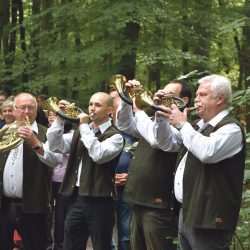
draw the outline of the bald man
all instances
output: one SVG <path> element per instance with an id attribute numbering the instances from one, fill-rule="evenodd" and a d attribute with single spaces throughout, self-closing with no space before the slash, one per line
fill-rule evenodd
<path id="1" fill-rule="evenodd" d="M 112 125 L 110 121 L 110 116 L 113 112 L 113 100 L 107 93 L 101 92 L 93 94 L 89 101 L 88 110 L 89 114 L 83 113 L 79 115 L 80 121 L 79 127 L 69 139 L 63 136 L 63 121 L 59 116 L 49 129 L 47 135 L 51 150 L 58 152 L 70 153 L 69 161 L 61 188 L 61 193 L 66 196 L 70 196 L 70 203 L 65 222 L 64 239 L 63 250 L 85 250 L 89 234 L 91 237 L 94 250 L 98 250 L 111 249 L 112 230 L 114 224 L 115 200 L 115 190 L 114 183 L 115 168 L 118 162 L 120 153 L 123 147 L 123 138 Z M 62 100 L 59 107 L 64 108 L 68 103 Z"/>

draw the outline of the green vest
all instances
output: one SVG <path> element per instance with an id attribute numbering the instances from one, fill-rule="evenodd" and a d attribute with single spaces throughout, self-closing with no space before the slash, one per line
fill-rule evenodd
<path id="1" fill-rule="evenodd" d="M 153 148 L 144 138 L 140 138 L 139 142 L 135 150 L 135 156 L 132 160 L 129 167 L 128 172 L 129 175 L 128 180 L 125 186 L 123 198 L 127 202 L 139 205 L 156 208 L 171 208 L 173 204 L 173 175 L 177 154 L 178 153 L 173 153 L 165 152 L 159 149 Z"/>
<path id="2" fill-rule="evenodd" d="M 118 162 L 120 154 L 112 160 L 102 164 L 98 164 L 94 162 L 88 154 L 88 152 L 86 148 L 80 139 L 80 134 L 78 129 L 74 133 L 71 145 L 69 161 L 67 167 L 61 187 L 60 193 L 66 196 L 70 196 L 74 190 L 77 177 L 78 170 L 81 158 L 82 158 L 82 167 L 80 179 L 79 194 L 83 196 L 102 197 L 109 197 L 116 198 L 114 182 L 115 168 Z M 103 134 L 99 133 L 95 134 L 100 142 L 105 140 L 110 137 L 118 133 L 118 130 L 113 127 L 109 127 Z"/>
<path id="3" fill-rule="evenodd" d="M 182 205 L 183 211 L 183 221 L 184 225 L 199 228 L 213 229 L 234 230 L 236 226 L 239 212 L 241 204 L 241 200 L 245 161 L 245 152 L 246 148 L 244 130 L 238 121 L 230 116 L 226 116 L 222 121 L 218 123 L 215 127 L 209 126 L 201 132 L 203 135 L 208 136 L 215 131 L 226 124 L 235 123 L 241 128 L 243 139 L 243 147 L 241 151 L 232 157 L 213 164 L 207 164 L 203 163 L 190 152 L 188 152 L 183 179 L 183 201 Z M 177 166 L 187 150 L 183 145 L 178 154 Z"/>
<path id="4" fill-rule="evenodd" d="M 40 161 L 37 155 L 28 143 L 24 142 L 23 145 L 23 211 L 26 213 L 36 213 L 47 212 L 49 207 L 50 200 L 51 182 L 51 172 L 50 168 Z M 2 197 L 3 191 L 3 173 L 6 161 L 10 152 L 5 153 L 0 155 L 0 197 Z M 45 142 L 46 138 L 46 128 L 38 124 L 38 132 L 37 137 L 40 141 Z"/>

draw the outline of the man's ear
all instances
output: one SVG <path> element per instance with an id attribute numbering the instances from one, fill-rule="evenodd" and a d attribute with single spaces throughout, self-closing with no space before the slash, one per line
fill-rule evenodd
<path id="1" fill-rule="evenodd" d="M 217 97 L 217 104 L 220 104 L 225 102 L 225 98 L 224 94 L 219 94 Z"/>
<path id="2" fill-rule="evenodd" d="M 189 97 L 182 97 L 181 99 L 187 104 L 190 100 L 189 101 Z"/>
<path id="3" fill-rule="evenodd" d="M 112 107 L 108 107 L 107 113 L 108 111 L 109 116 L 112 116 L 114 111 L 114 108 Z"/>

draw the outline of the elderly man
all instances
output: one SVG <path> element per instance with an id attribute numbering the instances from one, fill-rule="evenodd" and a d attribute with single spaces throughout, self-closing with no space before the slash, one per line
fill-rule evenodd
<path id="1" fill-rule="evenodd" d="M 14 100 L 14 109 L 13 113 L 19 127 L 18 132 L 19 137 L 23 139 L 20 145 L 0 154 L 0 170 L 1 176 L 0 197 L 1 201 L 0 214 L 0 250 L 12 250 L 12 245 L 14 229 L 17 229 L 23 241 L 24 248 L 27 250 L 46 250 L 47 224 L 47 214 L 49 210 L 51 178 L 51 175 L 49 166 L 55 166 L 62 160 L 54 153 L 52 153 L 44 143 L 46 139 L 46 128 L 36 123 L 36 113 L 37 105 L 35 97 L 28 93 L 21 93 L 16 96 Z"/>
<path id="2" fill-rule="evenodd" d="M 240 209 L 245 161 L 245 140 L 244 131 L 240 123 L 235 119 L 229 115 L 228 109 L 231 104 L 232 98 L 230 81 L 225 77 L 217 75 L 211 75 L 200 79 L 198 88 L 195 100 L 196 112 L 201 119 L 191 124 L 187 120 L 187 109 L 182 113 L 172 104 L 172 109 L 163 107 L 165 112 L 156 112 L 160 115 L 166 118 L 172 125 L 166 135 L 168 139 L 172 135 L 173 140 L 182 140 L 182 145 L 178 155 L 177 168 L 175 179 L 175 195 L 177 199 L 182 205 L 179 218 L 179 226 L 180 248 L 186 250 L 216 250 L 220 249 L 229 250 L 231 238 L 235 230 Z"/>
<path id="3" fill-rule="evenodd" d="M 123 138 L 118 132 L 116 128 L 111 125 L 110 116 L 113 112 L 113 100 L 107 93 L 101 92 L 93 94 L 90 99 L 88 108 L 89 114 L 83 113 L 79 115 L 80 121 L 79 127 L 71 137 L 66 138 L 63 134 L 63 121 L 59 118 L 55 121 L 49 129 L 47 134 L 50 147 L 53 151 L 59 151 L 65 153 L 70 153 L 68 164 L 62 184 L 60 192 L 66 196 L 70 196 L 70 202 L 65 223 L 63 250 L 80 250 L 85 249 L 88 237 L 91 236 L 93 247 L 94 250 L 105 250 L 111 249 L 112 230 L 114 225 L 115 193 L 114 179 L 115 175 L 115 168 L 118 162 L 123 146 Z M 68 103 L 65 101 L 60 101 L 60 108 L 64 108 Z M 89 125 L 89 118 L 92 122 Z"/>

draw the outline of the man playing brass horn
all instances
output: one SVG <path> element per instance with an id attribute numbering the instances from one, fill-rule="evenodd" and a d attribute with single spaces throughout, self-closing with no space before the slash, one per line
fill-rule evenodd
<path id="1" fill-rule="evenodd" d="M 128 202 L 133 204 L 132 210 L 131 231 L 130 237 L 132 250 L 155 249 L 173 250 L 177 248 L 173 242 L 177 235 L 177 225 L 175 216 L 173 214 L 173 176 L 178 147 L 178 141 L 174 142 L 166 139 L 162 145 L 157 143 L 157 138 L 165 135 L 166 127 L 170 125 L 163 118 L 156 116 L 152 119 L 142 110 L 137 107 L 134 102 L 133 108 L 122 100 L 117 112 L 117 128 L 139 139 L 139 142 L 135 150 L 134 157 L 130 165 L 128 172 L 128 179 L 125 186 L 123 199 Z M 164 91 L 169 91 L 189 102 L 192 93 L 186 85 L 179 82 L 174 82 L 165 86 Z M 130 88 L 141 83 L 135 80 L 126 82 L 125 87 Z"/>
<path id="2" fill-rule="evenodd" d="M 120 153 L 123 147 L 123 138 L 118 132 L 116 128 L 111 125 L 110 116 L 113 112 L 113 100 L 107 93 L 99 92 L 91 96 L 88 108 L 89 114 L 83 113 L 78 115 L 80 122 L 79 127 L 70 138 L 66 138 L 63 134 L 63 125 L 64 121 L 58 115 L 57 119 L 48 130 L 47 135 L 50 147 L 53 151 L 66 153 L 70 153 L 69 159 L 63 182 L 61 186 L 60 193 L 71 198 L 65 222 L 63 250 L 80 250 L 85 249 L 89 235 L 91 237 L 94 250 L 105 250 L 111 249 L 112 232 L 114 223 L 115 207 L 115 188 L 114 184 L 115 168 L 118 162 Z M 60 101 L 60 108 L 65 108 L 68 103 L 64 101 Z"/>
<path id="3" fill-rule="evenodd" d="M 199 85 L 194 102 L 196 107 L 196 112 L 200 119 L 192 123 L 187 120 L 187 110 L 180 112 L 174 104 L 171 108 L 162 107 L 164 112 L 157 111 L 158 114 L 165 118 L 171 125 L 161 139 L 174 141 L 180 141 L 180 149 L 178 155 L 177 167 L 174 184 L 174 190 L 176 198 L 181 204 L 179 220 L 179 230 L 180 248 L 184 250 L 229 250 L 232 237 L 237 224 L 241 202 L 246 150 L 246 143 L 244 129 L 240 122 L 231 116 L 229 111 L 232 101 L 231 81 L 226 77 L 213 74 L 204 77 L 198 80 Z"/>
<path id="4" fill-rule="evenodd" d="M 35 97 L 28 93 L 20 93 L 14 99 L 14 108 L 13 113 L 17 123 L 17 133 L 20 138 L 20 145 L 10 148 L 6 151 L 0 153 L 0 198 L 1 202 L 0 209 L 0 250 L 12 250 L 14 228 L 16 228 L 22 239 L 25 250 L 46 250 L 47 224 L 47 216 L 49 209 L 49 202 L 51 179 L 51 175 L 49 166 L 55 166 L 60 162 L 60 158 L 58 154 L 52 153 L 44 143 L 46 139 L 46 128 L 36 123 L 37 105 Z M 27 124 L 27 119 L 30 124 Z"/>

